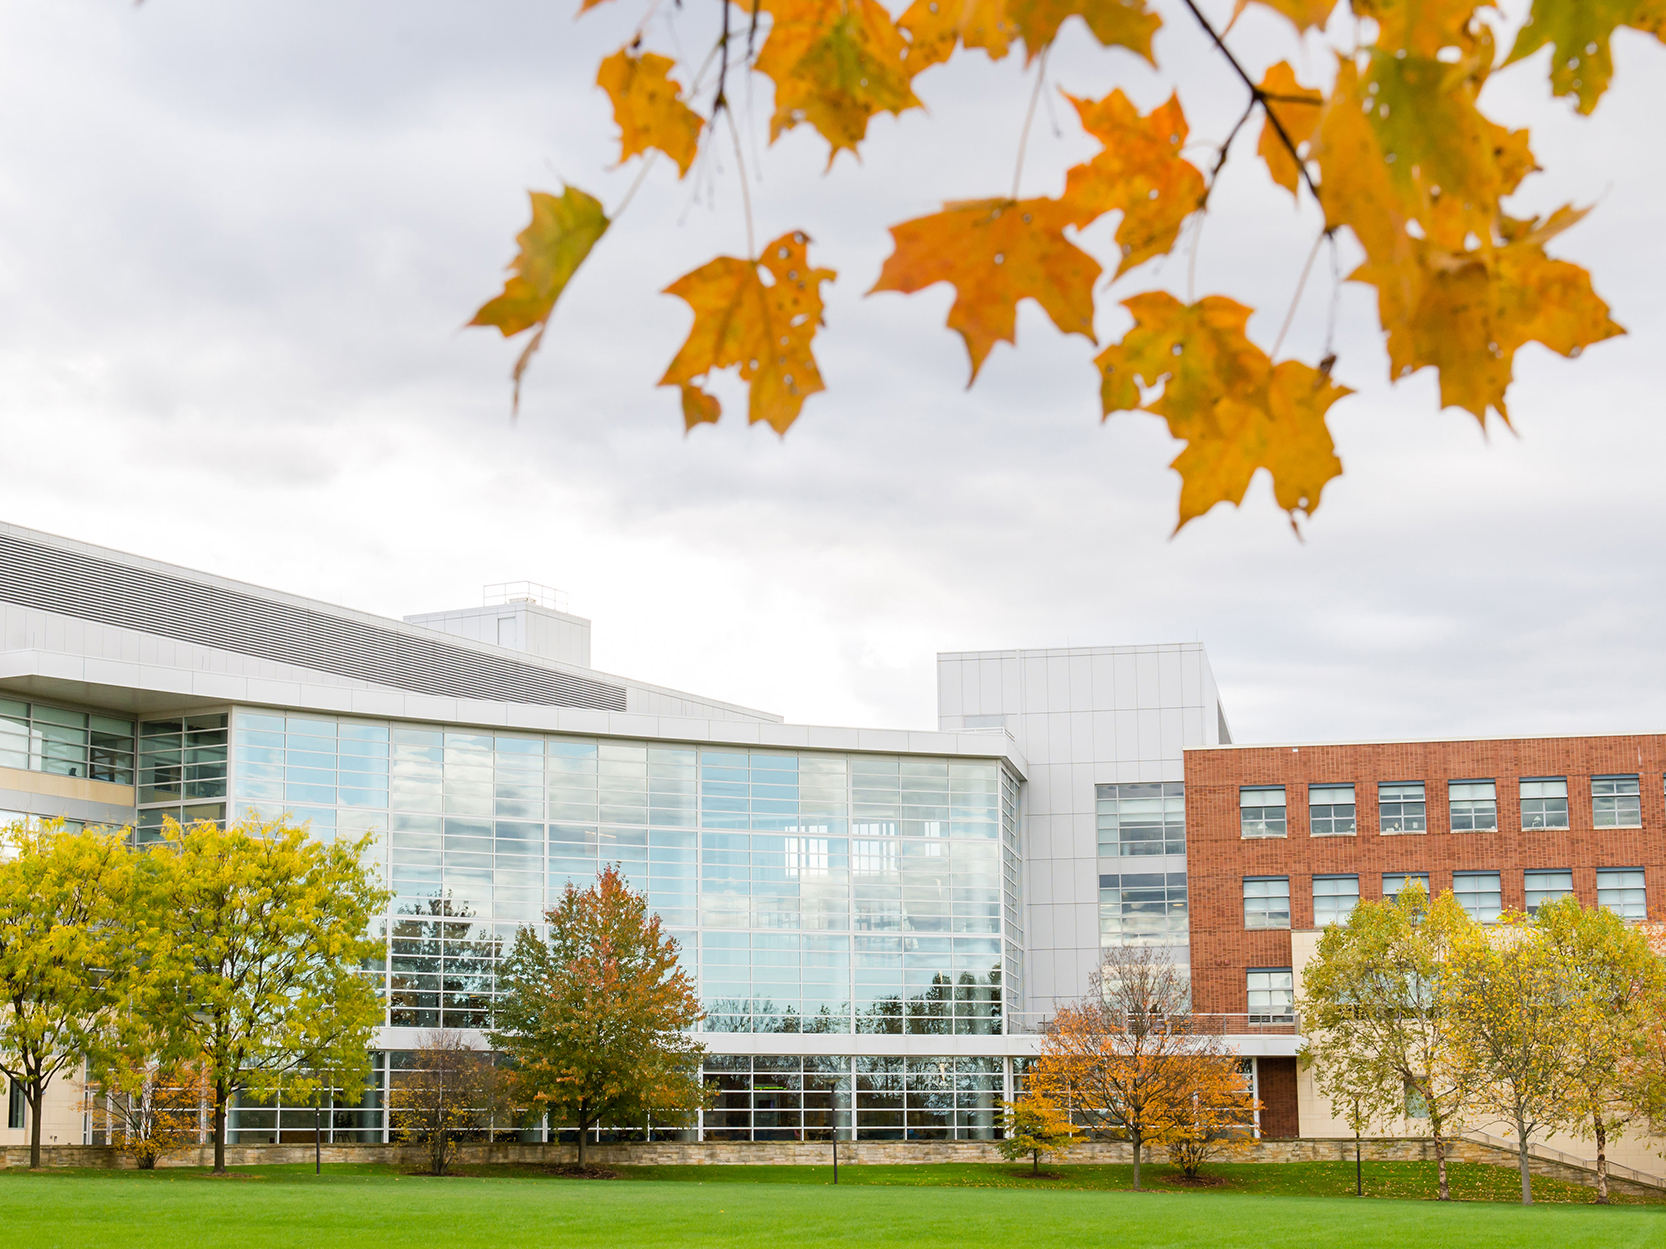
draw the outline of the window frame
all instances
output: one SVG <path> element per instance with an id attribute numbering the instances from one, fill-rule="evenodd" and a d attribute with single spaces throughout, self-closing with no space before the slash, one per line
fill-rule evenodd
<path id="1" fill-rule="evenodd" d="M 1360 877 L 1358 873 L 1325 873 L 1312 876 L 1311 883 L 1313 906 L 1313 923 L 1315 928 L 1323 928 L 1331 923 L 1344 924 L 1360 900 Z M 1348 914 L 1322 922 L 1319 918 L 1319 881 L 1351 880 L 1353 884 L 1353 905 L 1348 908 Z M 1326 897 L 1346 897 L 1346 894 L 1327 894 Z"/>
<path id="2" fill-rule="evenodd" d="M 1499 870 L 1473 869 L 1471 870 L 1454 870 L 1452 890 L 1454 897 L 1473 921 L 1484 924 L 1496 923 L 1503 915 L 1502 895 L 1502 874 Z M 1459 882 L 1471 882 L 1479 880 L 1490 880 L 1495 887 L 1493 891 L 1481 891 L 1481 896 L 1496 896 L 1497 904 L 1489 918 L 1485 915 L 1486 908 L 1482 908 L 1484 914 L 1478 914 L 1465 902 L 1464 898 L 1476 896 L 1476 891 L 1459 889 Z"/>
<path id="3" fill-rule="evenodd" d="M 1447 779 L 1449 831 L 1453 833 L 1494 832 L 1499 831 L 1498 814 L 1497 785 L 1496 778 Z M 1460 828 L 1460 814 L 1457 803 L 1485 803 L 1487 799 L 1466 797 L 1461 799 L 1454 795 L 1454 786 L 1489 785 L 1494 790 L 1491 799 L 1491 826 L 1478 826 L 1473 822 L 1480 811 L 1467 809 L 1463 814 L 1470 823 Z"/>
<path id="4" fill-rule="evenodd" d="M 1573 874 L 1571 869 L 1539 868 L 1523 870 L 1524 905 L 1528 916 L 1536 915 L 1538 908 L 1546 903 L 1568 896 L 1575 896 L 1572 880 Z M 1532 897 L 1536 894 L 1551 894 L 1549 889 L 1532 887 L 1529 883 L 1534 876 L 1542 877 L 1549 876 L 1565 877 L 1569 883 L 1565 889 L 1550 896 L 1541 896 L 1536 903 Z"/>
<path id="5" fill-rule="evenodd" d="M 1601 774 L 1590 776 L 1592 827 L 1597 828 L 1641 828 L 1641 774 Z M 1636 809 L 1634 822 L 1605 821 L 1600 816 L 1599 800 L 1607 799 L 1615 803 L 1614 815 L 1619 816 L 1618 801 L 1626 798 L 1632 799 Z M 1630 781 L 1636 787 L 1632 793 L 1617 791 L 1607 794 L 1598 794 L 1597 789 L 1599 783 L 1613 783 Z"/>
<path id="6" fill-rule="evenodd" d="M 1240 839 L 1284 838 L 1288 836 L 1288 793 L 1285 784 L 1273 785 L 1240 785 Z M 1244 800 L 1251 794 L 1275 794 L 1279 796 L 1280 802 L 1276 804 L 1261 803 L 1251 806 Z M 1277 831 L 1269 831 L 1273 821 L 1267 813 L 1275 810 L 1280 813 L 1277 822 Z M 1252 824 L 1259 824 L 1262 831 L 1250 831 Z M 1254 817 L 1249 817 L 1246 813 L 1252 811 L 1259 813 Z"/>
<path id="7" fill-rule="evenodd" d="M 1426 896 L 1432 897 L 1431 873 L 1426 872 L 1385 872 L 1381 873 L 1381 890 L 1384 901 L 1394 901 L 1399 895 L 1400 889 L 1390 893 L 1386 881 L 1391 877 L 1400 877 L 1402 882 L 1401 890 L 1410 879 L 1420 879 L 1424 885 Z"/>
<path id="8" fill-rule="evenodd" d="M 1350 782 L 1316 782 L 1308 784 L 1309 835 L 1330 837 L 1339 836 L 1357 836 L 1358 819 L 1357 784 Z M 1345 803 L 1320 803 L 1315 801 L 1316 796 L 1332 791 L 1340 791 L 1346 789 L 1350 800 Z M 1347 826 L 1344 830 L 1329 826 L 1320 832 L 1320 821 L 1324 819 L 1330 826 L 1345 818 Z M 1345 817 L 1333 813 L 1344 807 L 1349 812 Z M 1327 813 L 1321 817 L 1321 810 Z"/>
<path id="9" fill-rule="evenodd" d="M 1293 967 L 1246 967 L 1246 998 L 1248 1023 L 1275 1024 L 1295 1023 L 1295 991 Z M 1252 995 L 1257 991 L 1269 994 L 1277 992 L 1289 994 L 1287 1009 L 1282 1012 L 1273 1009 L 1273 1002 L 1269 999 L 1266 1010 L 1256 1011 Z M 1252 985 L 1251 978 L 1257 975 L 1273 976 L 1280 975 L 1290 978 L 1288 987 L 1268 985 L 1258 990 Z"/>
<path id="10" fill-rule="evenodd" d="M 1522 831 L 1567 831 L 1570 826 L 1569 788 L 1567 776 L 1518 777 L 1518 798 Z M 1527 794 L 1527 787 L 1531 785 L 1550 785 L 1561 784 L 1562 794 Z M 1533 817 L 1542 822 L 1530 822 L 1530 804 L 1533 804 Z M 1560 823 L 1549 822 L 1559 815 Z M 1559 813 L 1554 806 L 1558 801 L 1560 805 Z"/>
<path id="11" fill-rule="evenodd" d="M 1608 909 L 1621 918 L 1634 920 L 1647 918 L 1648 896 L 1648 885 L 1646 868 L 1640 866 L 1616 866 L 1600 867 L 1596 869 L 1596 887 L 1597 905 Z M 1605 891 L 1603 883 L 1604 876 L 1618 876 L 1624 874 L 1634 874 L 1642 879 L 1640 890 L 1642 896 L 1640 914 L 1629 915 L 1622 909 L 1618 909 L 1604 902 L 1602 896 Z M 1606 891 L 1610 893 L 1627 891 L 1635 886 L 1626 885 L 1611 886 Z"/>
<path id="12" fill-rule="evenodd" d="M 1427 781 L 1402 781 L 1388 782 L 1378 781 L 1377 786 L 1378 818 L 1378 835 L 1425 835 L 1428 829 Z M 1403 821 L 1414 818 L 1421 824 L 1416 828 L 1391 828 L 1387 826 L 1384 814 L 1385 808 L 1391 805 L 1397 808 L 1413 805 L 1413 800 L 1397 796 L 1385 800 L 1384 791 L 1391 789 L 1397 790 L 1408 788 L 1414 785 L 1419 789 L 1421 796 L 1414 804 L 1422 808 L 1421 814 L 1412 816 L 1402 811 L 1397 812 L 1396 818 Z"/>
<path id="13" fill-rule="evenodd" d="M 1290 931 L 1292 918 L 1290 903 L 1290 879 L 1288 875 L 1253 875 L 1242 877 L 1243 918 L 1245 931 Z M 1250 904 L 1252 897 L 1268 901 L 1275 901 L 1282 897 L 1284 907 L 1282 924 L 1276 922 L 1252 924 L 1250 920 Z M 1282 882 L 1284 886 L 1283 894 L 1272 893 L 1252 895 L 1249 890 L 1250 884 L 1258 882 Z M 1262 913 L 1277 916 L 1270 908 L 1261 907 Z"/>

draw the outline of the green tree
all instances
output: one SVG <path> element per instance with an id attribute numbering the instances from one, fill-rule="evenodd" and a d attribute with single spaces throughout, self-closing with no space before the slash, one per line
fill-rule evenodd
<path id="1" fill-rule="evenodd" d="M 61 823 L 19 822 L 3 830 L 4 860 L 0 865 L 0 1023 L 0 1069 L 23 1089 L 29 1113 L 31 1169 L 41 1166 L 41 1108 L 46 1091 L 54 1078 L 84 1059 L 101 1044 L 120 1007 L 143 942 L 135 941 L 130 925 L 147 921 L 129 908 L 140 861 L 121 835 L 98 831 L 68 832 Z"/>
<path id="2" fill-rule="evenodd" d="M 1003 1102 L 1004 1132 L 998 1147 L 1002 1157 L 1015 1162 L 1028 1154 L 1032 1159 L 1032 1174 L 1039 1173 L 1039 1157 L 1044 1153 L 1052 1153 L 1069 1147 L 1081 1131 L 1071 1123 L 1065 1111 L 1045 1095 L 1033 1094 L 1017 1101 Z"/>
<path id="3" fill-rule="evenodd" d="M 1523 1204 L 1532 1202 L 1529 1145 L 1533 1134 L 1559 1126 L 1570 1117 L 1571 1073 L 1575 1055 L 1575 1031 L 1581 1022 L 1570 967 L 1555 944 L 1523 914 L 1506 912 L 1496 926 L 1472 925 L 1454 943 L 1450 960 L 1450 1006 L 1464 1060 L 1474 1071 L 1473 1106 L 1501 1117 L 1515 1129 Z"/>
<path id="4" fill-rule="evenodd" d="M 1666 964 L 1650 950 L 1646 936 L 1605 908 L 1583 909 L 1575 898 L 1567 897 L 1540 906 L 1534 922 L 1560 958 L 1572 1018 L 1566 1093 L 1569 1111 L 1564 1127 L 1595 1144 L 1599 1203 L 1609 1202 L 1606 1145 L 1642 1107 L 1637 1106 L 1637 1063 L 1651 1022 L 1666 1006 Z"/>
<path id="5" fill-rule="evenodd" d="M 569 883 L 558 905 L 547 913 L 548 939 L 524 926 L 499 973 L 500 994 L 491 1044 L 512 1059 L 511 1080 L 517 1103 L 549 1113 L 552 1127 L 577 1124 L 579 1166 L 585 1165 L 586 1134 L 596 1125 L 637 1123 L 651 1113 L 674 1116 L 690 1112 L 704 1102 L 697 1064 L 704 1050 L 688 1033 L 702 1013 L 692 983 L 677 964 L 678 943 L 662 932 L 659 916 L 649 914 L 645 898 L 631 891 L 615 866 L 608 865 L 584 891 Z"/>
<path id="6" fill-rule="evenodd" d="M 169 1057 L 200 1063 L 212 1096 L 215 1171 L 223 1174 L 228 1105 L 236 1090 L 285 1091 L 300 1098 L 315 1090 L 325 1070 L 342 1089 L 360 1089 L 368 1072 L 371 1033 L 384 1017 L 376 986 L 358 970 L 384 948 L 368 931 L 389 896 L 362 860 L 371 836 L 325 844 L 282 819 L 266 824 L 250 816 L 223 829 L 210 822 L 166 826 L 152 903 L 167 920 L 143 1005 L 164 1037 Z"/>
<path id="7" fill-rule="evenodd" d="M 1300 1008 L 1305 1041 L 1304 1060 L 1315 1065 L 1320 1087 L 1333 1097 L 1357 1098 L 1385 1118 L 1391 1106 L 1412 1117 L 1426 1117 L 1436 1152 L 1440 1200 L 1450 1200 L 1445 1147 L 1469 1108 L 1475 1076 L 1468 1054 L 1458 1043 L 1458 1025 L 1451 1011 L 1448 960 L 1455 943 L 1476 926 L 1448 890 L 1431 902 L 1420 884 L 1413 882 L 1396 898 L 1358 903 L 1346 923 L 1326 928 L 1315 957 L 1304 970 Z"/>

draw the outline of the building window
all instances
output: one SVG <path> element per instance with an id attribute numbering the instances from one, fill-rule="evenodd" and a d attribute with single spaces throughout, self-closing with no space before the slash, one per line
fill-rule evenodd
<path id="1" fill-rule="evenodd" d="M 1286 837 L 1286 797 L 1284 786 L 1270 787 L 1247 787 L 1240 790 L 1241 834 L 1243 838 Z"/>
<path id="2" fill-rule="evenodd" d="M 1428 873 L 1385 873 L 1382 878 L 1382 890 L 1384 899 L 1392 901 L 1398 897 L 1408 884 L 1415 882 L 1420 885 L 1426 895 L 1428 894 L 1430 881 Z"/>
<path id="3" fill-rule="evenodd" d="M 1453 893 L 1457 901 L 1461 904 L 1472 919 L 1482 923 L 1493 923 L 1499 919 L 1502 911 L 1500 874 L 1496 872 L 1472 871 L 1454 873 Z"/>
<path id="4" fill-rule="evenodd" d="M 1592 777 L 1593 824 L 1597 827 L 1640 827 L 1640 778 L 1636 775 Z"/>
<path id="5" fill-rule="evenodd" d="M 1529 914 L 1535 914 L 1540 905 L 1565 896 L 1571 896 L 1573 892 L 1571 872 L 1556 870 L 1537 870 L 1524 872 L 1526 907 Z"/>
<path id="6" fill-rule="evenodd" d="M 1380 832 L 1384 834 L 1426 833 L 1426 812 L 1425 789 L 1423 782 L 1379 783 L 1378 792 Z"/>
<path id="7" fill-rule="evenodd" d="M 1356 829 L 1355 787 L 1350 784 L 1325 784 L 1309 786 L 1310 834 L 1314 836 L 1339 835 L 1355 835 Z"/>
<path id="8" fill-rule="evenodd" d="M 1288 877 L 1248 877 L 1243 880 L 1245 928 L 1250 929 L 1290 929 L 1289 883 Z"/>
<path id="9" fill-rule="evenodd" d="M 8 1128 L 12 1130 L 22 1130 L 26 1128 L 26 1101 L 23 1086 L 14 1079 L 9 1081 L 8 1118 Z"/>
<path id="10" fill-rule="evenodd" d="M 1247 993 L 1250 1023 L 1288 1023 L 1294 1019 L 1293 971 L 1289 968 L 1271 969 L 1250 969 L 1247 974 Z"/>
<path id="11" fill-rule="evenodd" d="M 1451 828 L 1453 832 L 1480 831 L 1497 831 L 1496 785 L 1492 780 L 1449 781 L 1449 797 Z"/>
<path id="12" fill-rule="evenodd" d="M 1185 850 L 1184 784 L 1179 783 L 1137 783 L 1096 785 L 1098 852 L 1101 857 L 1183 854 Z"/>
<path id="13" fill-rule="evenodd" d="M 1647 910 L 1644 871 L 1640 868 L 1608 868 L 1597 871 L 1597 897 L 1599 906 L 1607 908 L 1624 919 L 1638 920 L 1647 918 Z"/>
<path id="14" fill-rule="evenodd" d="M 1520 789 L 1523 829 L 1565 829 L 1569 827 L 1568 816 L 1567 783 L 1565 778 L 1533 778 L 1520 780 Z"/>
<path id="15" fill-rule="evenodd" d="M 1185 946 L 1189 935 L 1186 873 L 1102 874 L 1099 881 L 1100 932 L 1102 946 Z"/>
<path id="16" fill-rule="evenodd" d="M 1314 876 L 1312 884 L 1313 890 L 1314 923 L 1316 927 L 1346 923 L 1359 898 L 1359 879 L 1357 875 Z"/>

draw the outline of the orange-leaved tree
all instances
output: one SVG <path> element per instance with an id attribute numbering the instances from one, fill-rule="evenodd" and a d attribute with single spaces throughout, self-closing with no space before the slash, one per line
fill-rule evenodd
<path id="1" fill-rule="evenodd" d="M 1192 1089 L 1190 1102 L 1177 1117 L 1165 1138 L 1171 1162 L 1189 1179 L 1196 1179 L 1205 1163 L 1221 1155 L 1253 1134 L 1259 1104 L 1252 1095 L 1250 1078 L 1236 1056 L 1211 1054 L 1191 1056 Z"/>
<path id="2" fill-rule="evenodd" d="M 621 162 L 643 157 L 642 174 L 610 216 L 598 199 L 574 187 L 532 194 L 532 215 L 502 294 L 480 307 L 471 324 L 532 335 L 514 367 L 515 392 L 569 280 L 663 154 L 685 178 L 712 143 L 731 143 L 746 216 L 747 255 L 712 259 L 665 288 L 691 304 L 694 328 L 659 384 L 678 387 L 686 427 L 717 420 L 722 408 L 704 385 L 710 374 L 735 365 L 750 388 L 749 417 L 783 433 L 824 383 L 812 351 L 832 270 L 812 266 L 802 221 L 758 250 L 733 99 L 751 99 L 753 73 L 773 90 L 770 143 L 801 125 L 821 134 L 832 162 L 845 150 L 858 157 L 872 116 L 924 112 L 930 69 L 972 49 L 1021 67 L 1035 82 L 1013 92 L 1013 115 L 1024 114 L 1011 187 L 891 227 L 894 249 L 871 290 L 910 293 L 943 281 L 956 291 L 947 326 L 964 337 L 974 380 L 995 342 L 1015 343 L 1017 303 L 1034 299 L 1059 329 L 1099 345 L 1095 295 L 1106 267 L 1083 247 L 1080 232 L 1101 217 L 1117 214 L 1113 282 L 1134 326 L 1096 356 L 1102 415 L 1138 410 L 1160 416 L 1180 442 L 1180 525 L 1222 501 L 1239 504 L 1254 473 L 1264 468 L 1290 521 L 1313 512 L 1327 483 L 1342 471 L 1325 416 L 1350 389 L 1333 381 L 1335 317 L 1304 359 L 1278 358 L 1319 250 L 1328 247 L 1338 280 L 1343 233 L 1360 261 L 1346 279 L 1373 287 L 1393 381 L 1434 368 L 1443 405 L 1505 420 L 1516 351 L 1533 341 L 1567 357 L 1621 332 L 1583 270 L 1545 252 L 1587 210 L 1568 205 L 1537 218 L 1506 203 L 1537 166 L 1526 129 L 1511 130 L 1483 114 L 1479 97 L 1491 74 L 1551 46 L 1551 89 L 1592 113 L 1611 78 L 1610 39 L 1622 27 L 1666 37 L 1660 0 L 1536 0 L 1501 58 L 1510 20 L 1480 0 L 1411 5 L 1385 0 L 1347 0 L 1353 21 L 1337 20 L 1335 0 L 1237 0 L 1228 18 L 1224 1 L 1179 0 L 1212 49 L 1209 71 L 1242 92 L 1243 112 L 1227 133 L 1194 143 L 1178 94 L 1143 114 L 1115 83 L 1157 67 L 1151 40 L 1163 21 L 1147 0 L 913 0 L 897 15 L 876 0 L 719 0 L 707 44 L 689 44 L 686 62 L 646 48 L 655 18 L 675 19 L 652 0 L 641 0 L 642 18 L 628 44 L 602 57 L 596 81 L 612 102 Z M 1259 115 L 1256 155 L 1270 179 L 1323 216 L 1307 262 L 1277 297 L 1289 307 L 1270 347 L 1248 337 L 1249 307 L 1221 294 L 1195 295 L 1190 263 L 1185 300 L 1156 289 L 1147 261 L 1170 254 L 1189 230 L 1191 254 L 1236 140 Z M 1100 152 L 1066 171 L 1060 196 L 1024 195 L 1024 152 L 1055 40 L 1074 18 L 1107 50 L 1103 79 L 1067 97 Z M 1288 61 L 1255 61 L 1231 40 L 1234 25 L 1252 1 L 1281 16 L 1292 56 L 1307 67 L 1304 84 Z M 1212 150 L 1199 166 L 1186 156 L 1199 145 Z M 581 0 L 580 14 L 607 0 Z"/>
<path id="3" fill-rule="evenodd" d="M 1032 1161 L 1032 1174 L 1039 1174 L 1039 1158 L 1044 1153 L 1051 1153 L 1068 1148 L 1082 1131 L 1070 1122 L 1067 1111 L 1042 1093 L 1032 1093 L 1013 1102 L 1003 1102 L 1003 1135 L 997 1146 L 1003 1157 L 1014 1162 L 1028 1154 Z"/>
<path id="4" fill-rule="evenodd" d="M 678 946 L 613 864 L 607 865 L 587 890 L 569 883 L 556 907 L 547 912 L 548 937 L 523 926 L 499 972 L 500 995 L 490 1042 L 511 1059 L 510 1084 L 519 1105 L 548 1113 L 551 1128 L 577 1127 L 579 1166 L 585 1166 L 586 1137 L 595 1126 L 634 1126 L 652 1116 L 661 1123 L 677 1122 L 702 1104 L 704 1093 L 698 1070 L 702 1048 L 688 1032 L 702 1015 L 694 986 L 678 963 Z"/>
<path id="5" fill-rule="evenodd" d="M 1160 948 L 1114 947 L 1107 949 L 1083 1000 L 1059 1009 L 1047 1027 L 1040 1054 L 1028 1073 L 1029 1090 L 1067 1107 L 1074 1122 L 1107 1135 L 1127 1135 L 1132 1147 L 1134 1188 L 1139 1190 L 1144 1147 L 1167 1141 L 1178 1128 L 1196 1119 L 1196 1099 L 1210 1081 L 1211 1065 L 1230 1061 L 1219 1037 L 1195 1028 L 1191 1014 L 1187 976 Z"/>

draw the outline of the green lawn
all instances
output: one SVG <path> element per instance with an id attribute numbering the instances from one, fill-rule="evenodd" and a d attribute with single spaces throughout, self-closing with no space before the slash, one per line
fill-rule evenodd
<path id="1" fill-rule="evenodd" d="M 1606 1249 L 1666 1245 L 1666 1205 L 1631 1205 L 1606 1209 L 1562 1201 L 1527 1208 L 1483 1199 L 1445 1205 L 1398 1195 L 1363 1201 L 1348 1196 L 1288 1195 L 1298 1187 L 1317 1194 L 1352 1193 L 1352 1165 L 1295 1164 L 1216 1167 L 1227 1184 L 1204 1190 L 1127 1193 L 1127 1167 L 1069 1167 L 1037 1185 L 1004 1166 L 842 1167 L 837 1190 L 825 1168 L 631 1168 L 629 1178 L 611 1181 L 561 1179 L 514 1168 L 437 1180 L 371 1167 L 338 1167 L 316 1180 L 307 1168 L 252 1167 L 218 1180 L 198 1171 L 0 1173 L 0 1244 L 46 1249 L 303 1246 L 309 1249 L 432 1246 L 442 1249 L 503 1249 L 510 1246 L 739 1246 L 793 1249 L 800 1245 L 1010 1246 L 1317 1246 L 1346 1249 L 1431 1243 L 1443 1246 L 1602 1246 Z M 1514 1173 L 1484 1166 L 1454 1166 L 1455 1190 L 1472 1199 L 1509 1197 Z M 1367 1164 L 1373 1191 L 1422 1196 L 1428 1178 L 1421 1164 Z M 1589 1198 L 1589 1192 L 1544 1184 L 1542 1196 Z M 1167 1183 L 1168 1168 L 1151 1168 L 1153 1182 Z"/>

